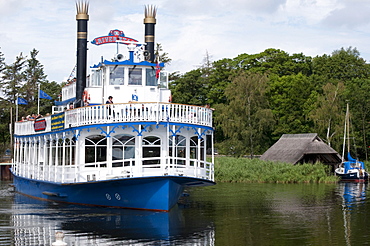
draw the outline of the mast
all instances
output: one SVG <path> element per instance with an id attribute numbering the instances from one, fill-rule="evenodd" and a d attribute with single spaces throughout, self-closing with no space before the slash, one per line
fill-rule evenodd
<path id="1" fill-rule="evenodd" d="M 346 115 L 347 133 L 347 153 L 350 153 L 350 139 L 349 135 L 350 136 L 349 134 L 350 130 L 349 132 L 350 126 L 350 121 L 349 108 L 349 104 L 347 103 Z"/>
<path id="2" fill-rule="evenodd" d="M 344 132 L 343 150 L 342 151 L 342 162 L 344 162 L 344 157 L 346 145 L 347 142 L 347 153 L 349 153 L 350 149 L 349 144 L 350 146 L 349 139 L 349 104 L 347 103 L 345 119 Z"/>
<path id="3" fill-rule="evenodd" d="M 87 1 L 81 1 L 76 2 L 77 13 L 76 17 L 77 23 L 77 61 L 76 84 L 76 107 L 84 106 L 82 98 L 83 93 L 86 86 L 86 77 L 87 71 L 86 73 L 87 63 L 87 23 L 89 19 L 88 10 L 89 5 Z"/>

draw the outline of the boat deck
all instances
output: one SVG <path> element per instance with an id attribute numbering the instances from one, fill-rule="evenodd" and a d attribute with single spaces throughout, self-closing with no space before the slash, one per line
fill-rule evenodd
<path id="1" fill-rule="evenodd" d="M 89 125 L 126 122 L 161 122 L 178 123 L 191 124 L 209 127 L 212 127 L 212 110 L 205 107 L 168 103 L 125 103 L 123 104 L 119 104 L 99 105 L 89 106 L 68 110 L 33 121 L 17 122 L 15 125 L 15 135 L 30 135 L 40 133 L 40 128 L 35 126 L 38 122 L 43 121 L 45 125 L 45 129 L 42 129 L 43 132 L 62 130 L 69 128 Z"/>

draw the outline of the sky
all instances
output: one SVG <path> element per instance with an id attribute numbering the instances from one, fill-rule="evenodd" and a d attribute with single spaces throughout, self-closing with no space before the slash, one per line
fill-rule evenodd
<path id="1" fill-rule="evenodd" d="M 362 0 L 230 0 L 226 1 L 216 0 L 189 0 L 185 1 L 163 0 L 144 1 L 140 0 L 89 0 L 88 40 L 107 35 L 110 30 L 117 29 L 122 30 L 126 36 L 144 42 L 144 5 L 155 5 L 157 9 L 155 42 L 160 43 L 173 62 L 165 69 L 170 72 L 178 71 L 182 74 L 199 67 L 208 53 L 212 62 L 225 58 L 234 58 L 242 53 L 257 54 L 269 48 L 280 49 L 290 54 L 299 53 L 313 57 L 331 53 L 342 48 L 354 47 L 360 52 L 360 56 L 370 62 L 370 1 Z M 76 35 L 77 29 L 75 0 L 0 0 L 0 50 L 4 55 L 6 64 L 12 64 L 20 53 L 27 57 L 34 48 L 39 51 L 37 58 L 44 67 L 44 71 L 49 81 L 63 82 L 68 78 L 76 63 Z M 98 46 L 88 43 L 88 66 L 99 63 L 102 56 L 109 61 L 116 52 L 116 46 L 112 44 Z"/>

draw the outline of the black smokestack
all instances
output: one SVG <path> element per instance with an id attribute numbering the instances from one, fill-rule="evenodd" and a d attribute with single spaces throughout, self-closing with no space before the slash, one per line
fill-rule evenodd
<path id="1" fill-rule="evenodd" d="M 144 20 L 145 28 L 145 37 L 146 49 L 149 53 L 148 59 L 145 60 L 149 61 L 154 62 L 155 58 L 154 52 L 155 38 L 156 11 L 157 11 L 156 7 L 152 5 L 147 5 L 149 6 L 145 6 L 145 16 Z"/>
<path id="2" fill-rule="evenodd" d="M 77 23 L 77 56 L 76 89 L 76 106 L 78 107 L 83 106 L 83 102 L 82 97 L 84 90 L 86 86 L 86 79 L 87 57 L 87 23 L 89 19 L 88 12 L 88 3 L 86 2 L 80 1 L 76 3 L 77 13 L 76 17 Z"/>

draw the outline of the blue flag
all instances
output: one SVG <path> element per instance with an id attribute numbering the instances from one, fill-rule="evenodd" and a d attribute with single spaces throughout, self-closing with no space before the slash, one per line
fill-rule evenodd
<path id="1" fill-rule="evenodd" d="M 138 101 L 138 96 L 136 94 L 132 94 L 132 101 Z"/>
<path id="2" fill-rule="evenodd" d="M 52 98 L 50 96 L 40 89 L 39 94 L 39 98 L 47 99 L 51 100 Z"/>
<path id="3" fill-rule="evenodd" d="M 28 104 L 28 101 L 26 99 L 18 97 L 17 100 L 17 105 L 23 105 L 21 104 L 26 105 Z"/>

